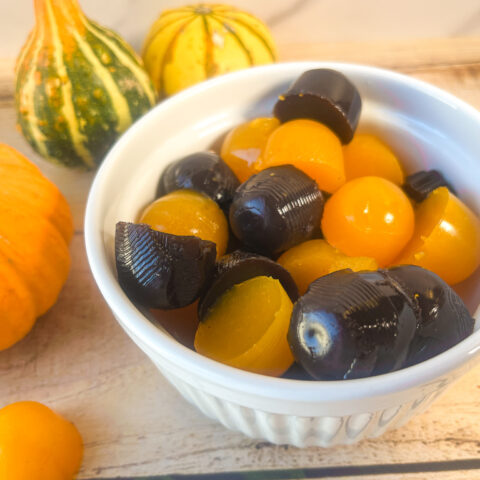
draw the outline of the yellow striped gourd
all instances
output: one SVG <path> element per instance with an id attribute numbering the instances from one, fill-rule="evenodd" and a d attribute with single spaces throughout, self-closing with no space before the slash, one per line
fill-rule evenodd
<path id="1" fill-rule="evenodd" d="M 221 74 L 255 65 L 271 63 L 276 60 L 276 48 L 272 37 L 266 25 L 257 18 L 250 14 L 227 5 L 209 4 L 200 4 L 164 11 L 152 26 L 144 44 L 143 55 L 144 62 L 160 97 L 165 97 L 203 80 Z"/>
<path id="2" fill-rule="evenodd" d="M 151 82 L 137 55 L 118 35 L 86 18 L 76 0 L 34 0 L 36 23 L 17 59 L 16 72 L 16 105 L 19 128 L 35 150 L 47 159 L 72 167 L 94 168 L 99 164 L 110 147 L 122 132 L 156 103 L 155 93 Z"/>

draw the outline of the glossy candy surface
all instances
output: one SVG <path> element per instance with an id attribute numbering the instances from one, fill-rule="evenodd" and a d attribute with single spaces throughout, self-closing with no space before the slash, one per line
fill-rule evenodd
<path id="1" fill-rule="evenodd" d="M 329 243 L 349 256 L 362 256 L 373 257 L 380 266 L 388 266 L 400 253 L 412 236 L 414 228 L 414 213 L 410 201 L 401 189 L 391 182 L 379 177 L 361 177 L 346 183 L 343 187 L 330 197 L 326 203 L 322 220 L 322 232 Z"/>
<path id="2" fill-rule="evenodd" d="M 415 214 L 415 231 L 411 240 L 395 262 L 395 264 L 412 264 L 421 266 L 434 272 L 450 285 L 458 283 L 470 276 L 480 264 L 480 220 L 468 207 L 445 187 L 439 187 L 429 195 L 427 199 L 420 204 Z"/>
<path id="3" fill-rule="evenodd" d="M 278 118 L 257 118 L 234 127 L 225 137 L 220 156 L 206 152 L 194 153 L 167 166 L 159 182 L 159 198 L 146 208 L 140 219 L 149 225 L 118 224 L 117 265 L 121 285 L 133 300 L 150 307 L 179 310 L 158 314 L 162 325 L 176 338 L 201 354 L 228 365 L 256 373 L 279 376 L 289 369 L 294 359 L 298 366 L 289 373 L 293 378 L 302 370 L 319 380 L 353 379 L 383 374 L 419 363 L 447 350 L 473 332 L 473 320 L 463 302 L 445 282 L 455 283 L 469 276 L 480 263 L 480 220 L 448 189 L 446 180 L 436 171 L 414 173 L 405 179 L 403 168 L 393 150 L 374 134 L 354 134 L 362 104 L 355 88 L 343 75 L 325 69 L 304 73 L 278 101 L 274 110 Z M 229 226 L 232 233 L 229 248 L 238 250 L 226 255 Z M 228 225 L 219 205 L 228 215 Z"/>
<path id="4" fill-rule="evenodd" d="M 473 320 L 462 301 L 454 291 L 435 274 L 417 266 L 404 266 L 375 272 L 355 272 L 344 270 L 322 277 L 311 284 L 306 294 L 298 300 L 294 307 L 288 337 L 289 343 L 296 360 L 314 377 L 320 379 L 341 379 L 356 378 L 385 373 L 426 360 L 448 349 L 471 334 L 473 330 Z"/>
<path id="5" fill-rule="evenodd" d="M 374 135 L 357 133 L 351 142 L 343 148 L 344 155 L 345 173 L 347 181 L 356 178 L 366 176 L 376 176 L 384 178 L 394 183 L 399 186 L 403 185 L 404 175 L 402 168 L 398 159 L 391 149 L 384 142 Z"/>
<path id="6" fill-rule="evenodd" d="M 152 308 L 170 309 L 184 307 L 195 301 L 205 288 L 213 273 L 216 252 L 214 243 L 191 236 L 178 236 L 156 231 L 145 224 L 136 224 L 124 222 L 118 222 L 116 228 L 115 244 L 116 262 L 119 283 L 130 298 L 145 306 Z"/>
<path id="7" fill-rule="evenodd" d="M 276 129 L 269 137 L 262 154 L 255 166 L 258 171 L 270 167 L 291 164 L 315 180 L 321 190 L 332 193 L 345 183 L 345 176 L 343 154 L 341 144 L 336 135 L 326 126 L 318 122 L 307 119 L 300 119 L 287 122 Z"/>
<path id="8" fill-rule="evenodd" d="M 320 278 L 313 282 L 305 295 L 298 300 L 294 306 L 288 337 L 289 344 L 296 359 L 315 379 L 341 379 L 358 378 L 387 372 L 400 368 L 404 362 L 408 352 L 408 347 L 415 333 L 417 320 L 411 303 L 387 281 L 380 272 L 355 273 L 349 270 L 342 270 Z"/>
<path id="9" fill-rule="evenodd" d="M 431 193 L 436 189 L 443 186 L 447 187 L 454 195 L 456 194 L 455 190 L 449 184 L 440 172 L 436 170 L 431 170 L 427 171 L 419 171 L 407 177 L 403 186 L 404 191 L 406 192 L 408 196 L 417 202 L 423 202 L 428 196 Z"/>
<path id="10" fill-rule="evenodd" d="M 192 190 L 177 190 L 157 199 L 148 206 L 140 217 L 139 222 L 149 224 L 153 229 L 163 232 L 183 236 L 196 236 L 204 240 L 210 241 L 216 244 L 218 258 L 225 253 L 228 241 L 228 224 L 224 214 L 216 203 L 206 196 Z"/>
<path id="11" fill-rule="evenodd" d="M 290 165 L 285 165 L 266 169 L 252 177 L 240 186 L 236 193 L 230 209 L 230 225 L 235 235 L 248 246 L 261 253 L 272 254 L 278 253 L 311 237 L 315 228 L 319 223 L 323 207 L 323 195 L 313 180 L 296 168 Z"/>
<path id="12" fill-rule="evenodd" d="M 221 296 L 213 306 L 198 327 L 195 338 L 195 348 L 197 352 L 228 365 L 261 374 L 279 376 L 287 370 L 293 362 L 293 357 L 288 345 L 286 337 L 292 309 L 292 303 L 279 280 L 264 276 L 258 276 L 234 286 Z"/>
<path id="13" fill-rule="evenodd" d="M 225 162 L 232 170 L 242 183 L 256 173 L 255 164 L 264 148 L 269 136 L 280 124 L 279 119 L 273 118 L 261 117 L 241 124 L 234 128 L 228 133 L 223 142 L 220 155 Z"/>
<path id="14" fill-rule="evenodd" d="M 415 364 L 428 359 L 454 346 L 472 333 L 474 321 L 460 297 L 435 273 L 417 266 L 408 265 L 399 267 L 388 269 L 388 275 L 405 293 L 414 303 L 419 314 L 419 320 L 416 334 L 410 346 L 406 362 L 406 366 Z"/>
<path id="15" fill-rule="evenodd" d="M 299 118 L 308 118 L 319 121 L 333 130 L 343 143 L 350 142 L 359 120 L 362 104 L 360 96 L 356 88 L 349 79 L 340 72 L 328 69 L 314 69 L 303 73 L 291 86 L 285 94 L 281 95 L 274 107 L 274 114 L 283 122 Z"/>
<path id="16" fill-rule="evenodd" d="M 228 290 L 235 285 L 257 276 L 266 276 L 279 280 L 282 286 L 290 298 L 293 303 L 298 299 L 298 289 L 290 273 L 278 263 L 264 256 L 237 250 L 230 254 L 223 256 L 216 264 L 214 277 L 208 290 L 200 300 L 198 313 L 200 320 L 205 317 L 209 309 L 215 302 L 220 297 Z"/>
<path id="17" fill-rule="evenodd" d="M 198 304 L 198 300 L 184 307 L 173 309 L 151 309 L 150 314 L 153 318 L 156 324 L 159 325 L 169 333 L 175 339 L 190 349 L 194 349 L 194 336 L 199 322 L 197 314 Z"/>
<path id="18" fill-rule="evenodd" d="M 236 189 L 240 183 L 231 169 L 218 155 L 212 152 L 197 152 L 169 164 L 162 173 L 159 183 L 157 192 L 158 196 L 163 196 L 173 191 L 183 189 L 189 189 L 198 191 L 206 195 L 219 204 L 221 208 L 228 211 L 228 209 Z"/>
<path id="19" fill-rule="evenodd" d="M 314 239 L 302 243 L 293 247 L 282 254 L 277 260 L 293 277 L 301 295 L 305 293 L 310 283 L 320 277 L 339 270 L 350 269 L 354 271 L 369 270 L 375 270 L 379 267 L 374 259 L 369 257 L 349 257 L 330 245 L 324 239 Z"/>

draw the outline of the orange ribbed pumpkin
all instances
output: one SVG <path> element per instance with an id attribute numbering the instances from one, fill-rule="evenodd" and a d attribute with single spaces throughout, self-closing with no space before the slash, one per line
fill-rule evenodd
<path id="1" fill-rule="evenodd" d="M 66 280 L 70 265 L 70 256 L 68 246 L 73 234 L 73 221 L 68 203 L 55 185 L 47 179 L 35 165 L 14 149 L 4 144 L 0 144 L 0 175 L 2 179 L 0 188 L 0 350 L 6 349 L 20 340 L 30 331 L 37 317 L 45 313 L 56 301 L 60 291 Z"/>

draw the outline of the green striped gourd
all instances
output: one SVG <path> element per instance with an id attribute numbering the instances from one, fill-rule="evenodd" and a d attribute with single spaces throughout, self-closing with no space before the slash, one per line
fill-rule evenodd
<path id="1" fill-rule="evenodd" d="M 16 72 L 16 105 L 19 128 L 34 149 L 46 159 L 71 167 L 95 168 L 115 141 L 134 121 L 152 107 L 156 100 L 153 86 L 137 55 L 118 35 L 86 18 L 76 0 L 34 0 L 36 23 L 17 59 Z"/>

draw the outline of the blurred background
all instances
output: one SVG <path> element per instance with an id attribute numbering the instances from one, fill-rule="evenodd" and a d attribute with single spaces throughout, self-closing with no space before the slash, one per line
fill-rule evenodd
<path id="1" fill-rule="evenodd" d="M 324 0 L 228 0 L 227 3 L 243 8 L 257 15 L 269 25 L 282 53 L 282 45 L 318 42 L 362 42 L 421 38 L 474 36 L 480 34 L 480 4 L 479 0 Z M 162 10 L 196 2 L 185 0 L 81 0 L 82 7 L 86 13 L 100 23 L 113 28 L 120 33 L 138 50 L 151 23 Z M 33 0 L 0 0 L 0 57 L 9 58 L 16 56 L 33 24 Z"/>

